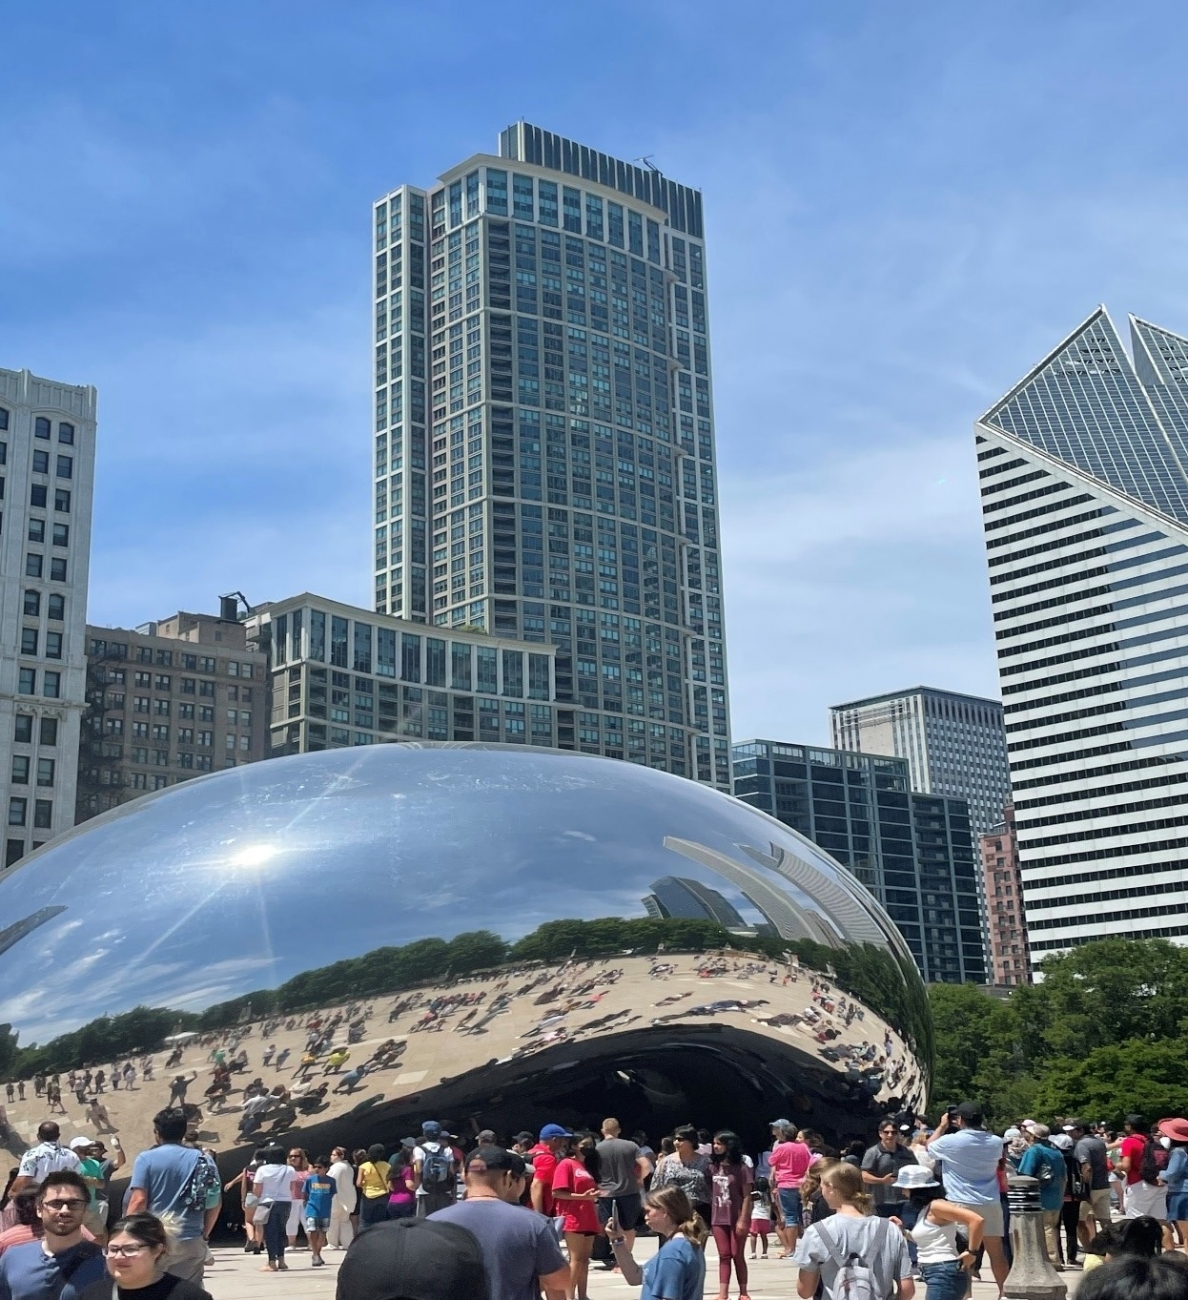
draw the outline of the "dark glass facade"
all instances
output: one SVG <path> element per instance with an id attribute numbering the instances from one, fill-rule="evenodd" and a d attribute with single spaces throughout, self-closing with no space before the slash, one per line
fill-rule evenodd
<path id="1" fill-rule="evenodd" d="M 901 931 L 926 981 L 985 983 L 986 971 L 969 809 L 966 800 L 911 792 L 908 760 L 904 759 L 756 740 L 733 746 L 735 795 L 796 829 L 844 865 L 878 898 Z"/>

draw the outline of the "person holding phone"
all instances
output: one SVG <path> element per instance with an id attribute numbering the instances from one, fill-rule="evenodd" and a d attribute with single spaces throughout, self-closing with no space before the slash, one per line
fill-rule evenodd
<path id="1" fill-rule="evenodd" d="M 645 1198 L 644 1218 L 648 1226 L 661 1240 L 660 1247 L 641 1269 L 627 1245 L 623 1230 L 608 1224 L 608 1235 L 624 1280 L 631 1286 L 641 1286 L 640 1300 L 702 1300 L 706 1263 L 703 1249 L 710 1232 L 682 1189 L 669 1185 L 649 1192 Z"/>

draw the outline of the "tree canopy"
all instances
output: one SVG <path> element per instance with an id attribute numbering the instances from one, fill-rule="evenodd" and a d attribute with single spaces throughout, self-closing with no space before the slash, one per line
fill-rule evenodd
<path id="1" fill-rule="evenodd" d="M 1104 939 L 1047 958 L 1041 966 L 1042 978 L 1036 985 L 1016 987 L 1005 1000 L 989 996 L 974 986 L 934 985 L 929 988 L 936 1040 L 936 1067 L 932 1097 L 933 1110 L 967 1099 L 982 1102 L 992 1122 L 1003 1124 L 1032 1113 L 1039 1117 L 1074 1115 L 1116 1123 L 1128 1112 L 1139 1112 L 1152 1119 L 1188 1113 L 1188 951 L 1165 940 Z"/>

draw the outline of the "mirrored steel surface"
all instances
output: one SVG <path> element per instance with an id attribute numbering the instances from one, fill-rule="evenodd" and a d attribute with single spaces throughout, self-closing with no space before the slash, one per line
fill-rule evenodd
<path id="1" fill-rule="evenodd" d="M 336 1031 L 345 1046 L 348 1020 L 357 1021 L 350 1063 L 371 1059 L 376 1067 L 348 1092 L 329 1074 L 321 1122 L 374 1106 L 472 1113 L 540 1088 L 544 1075 L 591 1078 L 608 1069 L 653 1101 L 680 1084 L 682 1058 L 707 1067 L 703 1087 L 719 1091 L 733 1074 L 764 1101 L 791 1106 L 836 1131 L 890 1107 L 924 1105 L 932 1041 L 924 990 L 903 940 L 878 904 L 842 867 L 790 828 L 702 785 L 623 762 L 516 746 L 389 745 L 302 755 L 235 768 L 139 800 L 82 826 L 0 878 L 0 1015 L 24 1047 L 50 1043 L 49 1067 L 98 1065 L 113 1028 L 93 1023 L 141 1007 L 169 1009 L 140 1028 L 144 1042 L 119 1041 L 112 1058 L 155 1050 L 156 1077 L 135 1101 L 145 1116 L 165 1100 L 163 1036 L 170 1031 L 206 1035 L 237 1025 L 250 1061 L 210 1139 L 225 1148 L 237 1142 L 238 1090 L 248 1078 L 289 1082 L 311 1013 L 357 1004 Z M 189 1099 L 203 1101 L 214 1040 L 200 1037 L 184 1048 L 179 1069 L 198 1072 Z M 283 1075 L 260 1066 L 263 1030 L 292 1053 Z M 8 1077 L 32 1058 L 15 1056 L 6 1046 Z M 115 1120 L 124 1101 L 108 1094 Z M 321 1060 L 307 1082 L 323 1079 Z"/>

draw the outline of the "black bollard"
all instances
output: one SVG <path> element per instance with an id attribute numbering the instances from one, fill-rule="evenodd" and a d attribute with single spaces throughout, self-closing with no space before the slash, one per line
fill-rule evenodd
<path id="1" fill-rule="evenodd" d="M 1039 1193 L 1039 1182 L 1035 1177 L 1011 1174 L 1008 1179 L 1008 1199 L 1010 1214 L 1013 1263 L 1004 1286 L 1004 1300 L 1065 1300 L 1068 1288 L 1048 1257 L 1043 1232 L 1042 1210 Z"/>

